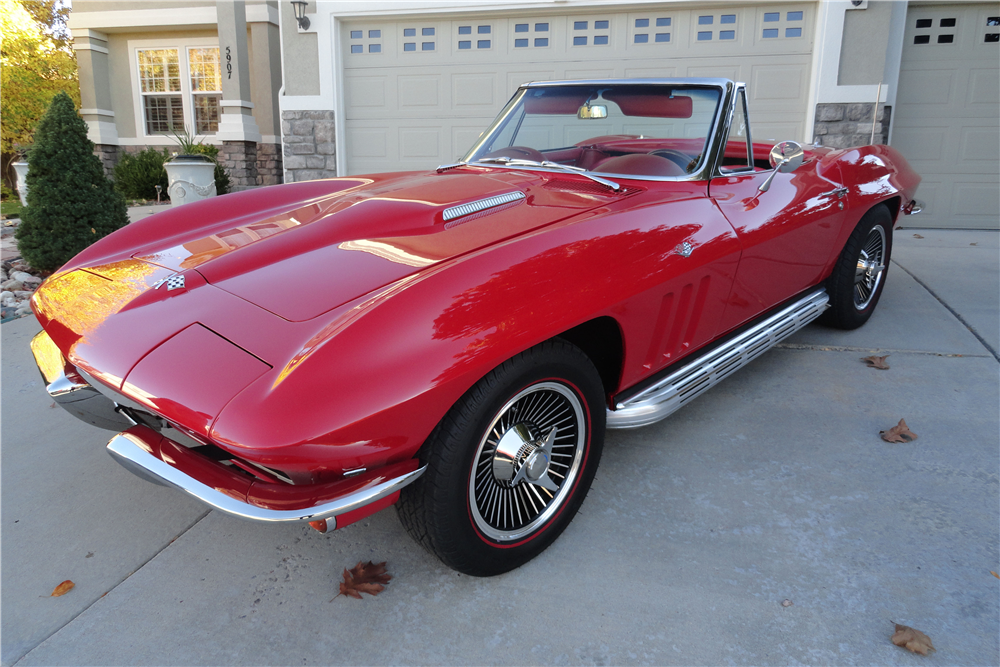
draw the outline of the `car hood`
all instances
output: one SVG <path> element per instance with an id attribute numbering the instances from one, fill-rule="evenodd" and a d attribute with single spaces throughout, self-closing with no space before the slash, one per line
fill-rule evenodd
<path id="1" fill-rule="evenodd" d="M 134 259 L 177 272 L 196 271 L 208 283 L 293 322 L 312 319 L 355 298 L 447 260 L 558 221 L 622 196 L 580 177 L 493 169 L 466 168 L 449 172 L 413 174 L 354 179 L 362 183 L 327 196 L 292 204 L 279 213 L 249 220 L 244 216 L 231 225 L 213 225 L 208 233 L 148 243 L 130 255 Z M 488 199 L 509 194 L 512 201 L 475 211 Z M 466 205 L 473 212 L 455 216 L 449 209 Z"/>

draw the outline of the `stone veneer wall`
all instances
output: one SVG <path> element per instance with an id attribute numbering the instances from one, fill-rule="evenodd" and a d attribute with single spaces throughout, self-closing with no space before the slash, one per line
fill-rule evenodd
<path id="1" fill-rule="evenodd" d="M 219 153 L 220 160 L 227 169 L 230 180 L 230 190 L 234 192 L 247 189 L 258 185 L 257 157 L 257 142 L 245 141 L 224 141 Z"/>
<path id="2" fill-rule="evenodd" d="M 282 153 L 280 144 L 259 143 L 257 146 L 257 162 L 258 184 L 262 186 L 281 184 L 283 181 L 283 166 Z"/>
<path id="3" fill-rule="evenodd" d="M 94 153 L 100 160 L 106 177 L 111 178 L 113 175 L 113 170 L 118 161 L 119 146 L 115 145 L 97 144 L 96 143 Z"/>
<path id="4" fill-rule="evenodd" d="M 337 175 L 336 166 L 335 124 L 333 111 L 282 111 L 283 164 L 287 183 L 333 177 Z"/>
<path id="5" fill-rule="evenodd" d="M 847 148 L 871 143 L 873 103 L 836 103 L 834 104 L 817 104 L 814 131 L 815 138 L 822 145 L 834 148 Z M 880 105 L 878 117 L 875 124 L 875 143 L 886 144 L 888 140 L 888 134 L 891 118 L 891 106 Z"/>
<path id="6" fill-rule="evenodd" d="M 251 169 L 245 157 L 240 157 L 247 151 L 232 147 L 220 146 L 220 161 L 229 173 L 232 192 L 259 186 L 281 184 L 283 180 L 282 158 L 280 144 L 255 144 L 255 166 Z M 121 146 L 97 144 L 94 153 L 101 161 L 106 175 L 112 179 L 114 167 L 123 153 L 136 154 L 150 148 L 160 151 L 166 149 L 169 154 L 177 153 L 176 146 L 156 146 L 134 145 Z M 249 182 L 250 171 L 255 171 L 253 182 Z M 242 176 L 233 176 L 237 169 L 242 170 Z M 245 143 L 252 146 L 254 142 L 231 142 L 241 145 Z"/>

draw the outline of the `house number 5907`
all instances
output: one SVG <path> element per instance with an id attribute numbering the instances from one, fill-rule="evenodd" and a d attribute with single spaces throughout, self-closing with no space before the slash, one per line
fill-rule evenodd
<path id="1" fill-rule="evenodd" d="M 226 67 L 228 76 L 226 77 L 231 80 L 232 72 L 232 62 L 231 49 L 228 45 L 226 48 Z"/>

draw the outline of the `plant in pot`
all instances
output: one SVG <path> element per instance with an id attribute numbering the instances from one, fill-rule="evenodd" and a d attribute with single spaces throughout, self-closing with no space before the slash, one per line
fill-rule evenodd
<path id="1" fill-rule="evenodd" d="M 175 134 L 174 138 L 181 151 L 163 163 L 168 175 L 168 195 L 175 206 L 228 192 L 229 178 L 225 170 L 218 162 L 218 147 L 205 144 L 186 130 L 183 134 Z"/>

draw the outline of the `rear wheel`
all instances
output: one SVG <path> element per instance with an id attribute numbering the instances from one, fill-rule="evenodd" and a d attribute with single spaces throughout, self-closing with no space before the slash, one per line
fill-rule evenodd
<path id="1" fill-rule="evenodd" d="M 892 219 L 885 205 L 878 205 L 864 215 L 848 240 L 827 283 L 827 288 L 830 298 L 830 307 L 824 314 L 822 322 L 836 328 L 853 329 L 860 327 L 869 319 L 879 300 L 883 289 L 891 251 L 892 231 Z"/>
<path id="2" fill-rule="evenodd" d="M 578 348 L 559 340 L 542 344 L 511 359 L 483 378 L 451 409 L 426 442 L 421 454 L 428 466 L 425 475 L 402 491 L 398 510 L 401 521 L 413 537 L 452 568 L 471 575 L 488 576 L 506 572 L 530 560 L 548 547 L 569 524 L 590 488 L 601 454 L 605 423 L 603 390 L 597 370 Z"/>

